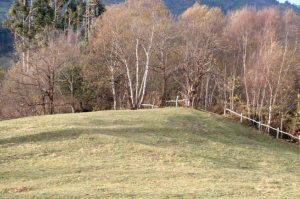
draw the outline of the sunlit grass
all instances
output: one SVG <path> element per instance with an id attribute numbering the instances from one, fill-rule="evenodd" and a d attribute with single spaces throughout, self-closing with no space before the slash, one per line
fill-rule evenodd
<path id="1" fill-rule="evenodd" d="M 281 143 L 250 128 L 236 124 L 220 116 L 186 109 L 158 109 L 156 110 L 128 111 L 115 111 L 36 117 L 0 122 L 0 198 L 170 198 L 300 198 L 300 148 L 292 145 Z"/>

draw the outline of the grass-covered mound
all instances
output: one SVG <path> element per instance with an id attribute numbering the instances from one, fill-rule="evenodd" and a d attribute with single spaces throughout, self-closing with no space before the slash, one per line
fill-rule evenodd
<path id="1" fill-rule="evenodd" d="M 300 198 L 300 149 L 296 146 L 282 143 L 268 136 L 262 135 L 250 128 L 234 123 L 220 116 L 186 109 L 158 109 L 156 110 L 126 111 L 112 111 L 77 114 L 35 117 L 0 122 L 0 198 L 152 198 L 286 198 Z"/>

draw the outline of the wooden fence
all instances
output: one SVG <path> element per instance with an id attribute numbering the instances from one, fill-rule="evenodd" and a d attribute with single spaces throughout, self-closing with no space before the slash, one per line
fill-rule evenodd
<path id="1" fill-rule="evenodd" d="M 159 106 L 155 106 L 154 103 L 152 104 L 141 104 L 142 107 L 154 109 L 155 108 L 159 108 Z"/>
<path id="2" fill-rule="evenodd" d="M 276 139 L 282 139 L 282 136 L 285 135 L 291 138 L 291 140 L 298 141 L 299 145 L 300 143 L 300 135 L 297 137 L 289 133 L 283 131 L 279 128 L 275 128 L 266 124 L 264 124 L 260 121 L 257 121 L 251 118 L 244 116 L 243 113 L 238 113 L 230 109 L 226 108 L 224 108 L 224 116 L 228 112 L 239 117 L 240 118 L 240 122 L 243 123 L 243 120 L 247 120 L 253 123 L 253 124 L 257 124 L 258 126 L 259 131 L 261 132 L 263 127 L 264 127 L 269 130 L 267 131 L 269 132 L 270 130 L 274 130 L 275 133 L 276 131 L 276 136 L 275 134 Z M 180 102 L 185 102 L 188 100 L 184 99 L 180 100 L 178 96 L 177 96 L 176 100 L 165 101 L 168 103 L 175 103 L 175 106 L 178 107 Z M 154 109 L 155 108 L 159 108 L 159 106 L 155 106 L 155 105 L 154 101 L 153 104 L 143 104 L 141 105 L 142 107 Z M 192 106 L 193 108 L 193 104 L 192 102 Z"/>
<path id="3" fill-rule="evenodd" d="M 165 102 L 168 103 L 175 103 L 175 106 L 178 107 L 180 102 L 184 102 L 186 107 L 190 107 L 190 103 L 188 99 L 179 99 L 179 95 L 178 97 L 177 95 L 176 100 L 170 100 Z M 192 109 L 194 106 L 194 97 L 191 104 Z"/>
<path id="4" fill-rule="evenodd" d="M 291 139 L 298 140 L 299 145 L 300 143 L 300 136 L 298 137 L 295 136 L 289 133 L 283 131 L 279 128 L 275 128 L 268 125 L 264 124 L 260 121 L 257 121 L 253 119 L 249 118 L 245 116 L 241 113 L 240 114 L 230 109 L 226 108 L 224 108 L 224 114 L 225 116 L 227 112 L 231 113 L 239 117 L 242 124 L 243 120 L 247 120 L 252 122 L 258 125 L 259 132 L 260 131 L 262 131 L 262 127 L 265 127 L 269 131 L 270 129 L 275 131 L 276 133 L 276 139 L 278 139 L 284 135 L 289 136 Z"/>
<path id="5" fill-rule="evenodd" d="M 166 101 L 166 103 L 170 103 L 173 104 L 171 103 L 175 104 L 176 107 L 179 107 L 179 103 L 181 102 L 185 102 L 185 104 L 187 104 L 187 100 L 185 99 L 179 99 L 179 95 L 178 97 L 177 95 L 176 100 L 172 100 Z M 154 100 L 153 104 L 141 104 L 141 107 L 145 108 L 149 108 L 153 109 L 156 108 L 160 108 L 160 107 L 155 105 L 155 101 Z"/>

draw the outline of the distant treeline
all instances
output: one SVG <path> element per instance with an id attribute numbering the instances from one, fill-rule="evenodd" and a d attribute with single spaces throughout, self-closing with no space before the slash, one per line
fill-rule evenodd
<path id="1" fill-rule="evenodd" d="M 8 29 L 2 26 L 2 23 L 5 21 L 6 15 L 11 4 L 13 0 L 2 0 L 0 3 L 0 56 L 7 53 L 11 52 L 13 44 L 13 42 L 12 38 Z"/>
<path id="2" fill-rule="evenodd" d="M 9 29 L 1 27 L 1 24 L 0 27 L 0 55 L 4 56 L 12 52 L 13 52 L 13 38 Z"/>
<path id="3" fill-rule="evenodd" d="M 295 10 L 300 11 L 299 7 L 298 7 L 287 2 L 285 3 L 280 3 L 276 0 L 221 0 L 223 1 L 217 0 L 201 0 L 201 4 L 207 5 L 211 7 L 219 7 L 225 13 L 234 10 L 239 9 L 245 6 L 253 6 L 257 8 L 261 8 L 265 7 L 276 6 L 283 9 L 290 8 Z M 178 16 L 188 8 L 194 4 L 198 0 L 164 0 L 165 4 L 171 11 L 175 16 Z M 8 31 L 0 27 L 0 57 L 9 53 L 13 52 L 13 41 Z M 4 20 L 8 10 L 10 6 L 15 0 L 2 0 L 0 3 L 0 22 Z M 124 0 L 103 0 L 103 4 L 109 4 L 109 5 L 117 3 L 124 2 Z M 68 0 L 63 2 L 69 2 Z M 17 0 L 23 2 L 23 1 Z"/>

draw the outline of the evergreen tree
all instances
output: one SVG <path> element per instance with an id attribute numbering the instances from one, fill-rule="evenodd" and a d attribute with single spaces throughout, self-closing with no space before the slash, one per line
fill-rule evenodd
<path id="1" fill-rule="evenodd" d="M 16 38 L 16 41 L 22 44 L 22 51 L 30 46 L 32 46 L 34 41 L 40 33 L 46 32 L 50 32 L 55 29 L 62 30 L 71 29 L 78 31 L 83 30 L 87 31 L 85 27 L 88 26 L 89 30 L 93 18 L 100 16 L 104 11 L 104 5 L 98 0 L 42 0 L 44 1 L 36 0 L 16 0 L 11 7 L 6 22 L 7 27 L 12 30 Z"/>

